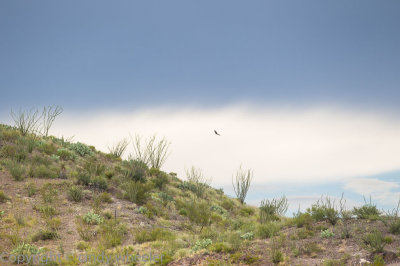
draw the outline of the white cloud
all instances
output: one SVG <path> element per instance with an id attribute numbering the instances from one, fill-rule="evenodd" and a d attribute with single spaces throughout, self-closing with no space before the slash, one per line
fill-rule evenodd
<path id="1" fill-rule="evenodd" d="M 367 198 L 370 196 L 373 201 L 377 201 L 382 204 L 396 204 L 400 197 L 400 191 L 392 191 L 399 188 L 400 184 L 397 182 L 393 182 L 370 178 L 355 178 L 357 179 L 352 179 L 345 184 L 344 188 L 364 196 Z"/>
<path id="2" fill-rule="evenodd" d="M 93 145 L 106 152 L 108 145 L 130 134 L 138 133 L 149 136 L 155 133 L 170 140 L 172 153 L 163 169 L 173 171 L 184 177 L 184 169 L 192 165 L 202 168 L 206 176 L 213 177 L 213 186 L 222 186 L 231 183 L 231 178 L 241 163 L 254 170 L 254 183 L 290 181 L 303 182 L 323 182 L 341 180 L 349 177 L 370 175 L 400 169 L 400 121 L 383 114 L 374 114 L 367 112 L 358 112 L 336 108 L 285 109 L 281 108 L 251 108 L 243 106 L 233 106 L 217 109 L 173 108 L 164 108 L 130 111 L 104 111 L 92 113 L 77 113 L 65 111 L 56 121 L 51 133 L 57 136 L 75 136 L 74 139 Z M 221 137 L 214 135 L 214 129 L 221 133 Z"/>

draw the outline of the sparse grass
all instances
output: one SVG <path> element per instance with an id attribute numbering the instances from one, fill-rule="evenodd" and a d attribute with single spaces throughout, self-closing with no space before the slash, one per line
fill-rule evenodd
<path id="1" fill-rule="evenodd" d="M 51 240 L 56 239 L 59 237 L 57 233 L 58 232 L 56 232 L 52 230 L 45 229 L 42 229 L 37 232 L 37 234 L 36 232 L 32 238 L 32 242 L 36 242 L 40 240 Z"/>
<path id="2" fill-rule="evenodd" d="M 9 161 L 7 165 L 7 167 L 11 175 L 15 181 L 21 181 L 25 179 L 26 175 L 26 170 L 24 166 L 19 163 L 15 161 Z"/>
<path id="3" fill-rule="evenodd" d="M 29 197 L 30 197 L 34 196 L 37 192 L 38 189 L 37 188 L 35 184 L 36 183 L 31 182 L 26 185 L 26 190 Z"/>
<path id="4" fill-rule="evenodd" d="M 111 220 L 106 221 L 102 224 L 101 224 L 99 232 L 101 236 L 101 244 L 107 249 L 121 245 L 124 237 L 127 232 L 127 230 L 126 226 L 122 223 L 120 221 L 111 219 Z"/>
<path id="5" fill-rule="evenodd" d="M 268 222 L 270 223 L 260 224 L 257 227 L 257 236 L 262 239 L 269 238 L 273 237 L 274 236 L 278 233 L 281 228 L 281 224 L 277 222 Z"/>

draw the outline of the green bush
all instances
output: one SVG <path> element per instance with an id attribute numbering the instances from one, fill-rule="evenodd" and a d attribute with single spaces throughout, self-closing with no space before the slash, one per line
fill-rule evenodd
<path id="1" fill-rule="evenodd" d="M 83 221 L 87 224 L 96 225 L 103 223 L 104 219 L 99 215 L 91 211 L 88 212 L 82 217 Z"/>
<path id="2" fill-rule="evenodd" d="M 358 219 L 365 219 L 376 220 L 379 218 L 380 214 L 380 212 L 375 205 L 370 202 L 371 203 L 366 203 L 362 206 L 358 208 L 354 206 L 353 213 L 357 218 Z"/>
<path id="3" fill-rule="evenodd" d="M 219 242 L 212 244 L 209 249 L 211 250 L 210 251 L 218 253 L 227 253 L 231 252 L 232 249 L 231 248 L 227 243 L 221 242 Z"/>
<path id="4" fill-rule="evenodd" d="M 325 230 L 321 230 L 320 236 L 323 238 L 330 238 L 335 236 L 335 235 L 331 230 L 327 229 Z"/>
<path id="5" fill-rule="evenodd" d="M 118 246 L 122 244 L 123 239 L 127 232 L 127 230 L 126 226 L 117 220 L 111 219 L 103 223 L 100 227 L 101 243 L 106 249 L 112 248 Z"/>
<path id="6" fill-rule="evenodd" d="M 10 198 L 6 195 L 5 194 L 3 191 L 0 191 L 0 203 L 3 203 L 9 200 Z"/>
<path id="7" fill-rule="evenodd" d="M 392 222 L 389 227 L 389 232 L 393 234 L 397 234 L 396 235 L 400 234 L 400 220 L 395 220 L 397 221 Z"/>
<path id="8" fill-rule="evenodd" d="M 333 201 L 328 197 L 326 197 L 324 201 L 323 197 L 322 199 L 317 201 L 317 203 L 313 204 L 312 207 L 307 209 L 307 211 L 315 221 L 322 221 L 326 220 L 327 221 L 333 225 L 335 225 L 339 219 L 339 214 L 337 210 L 335 208 L 335 202 Z"/>
<path id="9" fill-rule="evenodd" d="M 210 239 L 203 239 L 196 242 L 196 243 L 192 248 L 193 251 L 198 251 L 198 250 L 206 248 L 212 244 L 212 240 Z"/>
<path id="10" fill-rule="evenodd" d="M 11 252 L 11 254 L 18 256 L 23 255 L 30 257 L 32 255 L 34 255 L 42 253 L 44 250 L 43 248 L 39 248 L 36 246 L 35 245 L 22 242 L 23 243 L 18 244 L 18 246 L 14 249 Z"/>
<path id="11" fill-rule="evenodd" d="M 55 154 L 57 150 L 56 146 L 52 143 L 42 142 L 37 148 L 40 152 L 45 153 L 48 155 L 50 155 Z"/>
<path id="12" fill-rule="evenodd" d="M 25 179 L 26 171 L 24 166 L 19 163 L 15 161 L 10 161 L 7 165 L 7 167 L 11 175 L 15 181 L 21 181 Z"/>
<path id="13" fill-rule="evenodd" d="M 82 143 L 78 142 L 73 144 L 72 145 L 71 143 L 70 148 L 79 155 L 82 156 L 89 155 L 93 155 L 93 151 L 86 145 Z"/>
<path id="14" fill-rule="evenodd" d="M 45 183 L 41 189 L 41 193 L 42 199 L 44 203 L 49 204 L 53 203 L 57 198 L 58 194 L 58 190 L 50 183 Z"/>
<path id="15" fill-rule="evenodd" d="M 148 171 L 148 167 L 147 166 L 144 162 L 137 160 L 131 160 L 125 163 L 126 167 L 126 169 L 124 173 L 125 177 L 134 181 L 137 181 L 144 182 Z"/>
<path id="16" fill-rule="evenodd" d="M 170 202 L 174 201 L 173 200 L 172 196 L 171 196 L 165 192 L 159 192 L 158 195 L 159 199 L 160 199 L 162 204 L 165 206 Z"/>
<path id="17" fill-rule="evenodd" d="M 254 237 L 254 233 L 252 232 L 248 232 L 240 236 L 242 239 L 248 240 L 252 240 Z"/>
<path id="18" fill-rule="evenodd" d="M 308 213 L 303 213 L 299 212 L 295 214 L 294 215 L 292 222 L 299 228 L 304 227 L 304 226 L 308 228 L 311 226 L 312 222 L 312 218 L 310 214 Z"/>
<path id="19" fill-rule="evenodd" d="M 280 231 L 281 227 L 281 226 L 279 223 L 275 222 L 269 222 L 267 223 L 258 225 L 257 228 L 257 233 L 258 237 L 263 239 L 268 238 L 270 238 L 274 236 Z"/>
<path id="20" fill-rule="evenodd" d="M 32 241 L 35 242 L 39 241 L 40 240 L 51 240 L 59 238 L 58 233 L 52 230 L 45 230 L 41 229 L 32 237 Z"/>
<path id="21" fill-rule="evenodd" d="M 135 238 L 136 242 L 141 243 L 152 241 L 161 240 L 165 241 L 170 240 L 174 240 L 175 236 L 172 232 L 162 228 L 154 228 L 150 230 L 143 229 L 137 230 L 135 233 Z"/>
<path id="22" fill-rule="evenodd" d="M 97 176 L 92 179 L 92 183 L 94 187 L 102 190 L 107 190 L 108 188 L 108 181 L 105 177 L 101 176 Z"/>
<path id="23" fill-rule="evenodd" d="M 43 165 L 39 165 L 39 166 L 34 168 L 33 170 L 33 174 L 36 178 L 53 179 L 58 178 L 59 173 L 58 172 L 54 167 L 50 167 Z"/>
<path id="24" fill-rule="evenodd" d="M 178 189 L 179 187 L 180 189 L 185 191 L 188 190 L 194 192 L 192 193 L 196 193 L 197 187 L 196 189 L 196 185 L 190 182 L 186 181 L 183 182 L 178 185 Z"/>
<path id="25" fill-rule="evenodd" d="M 108 192 L 104 192 L 102 193 L 98 196 L 100 201 L 100 202 L 105 203 L 112 203 L 113 201 L 111 196 Z"/>
<path id="26" fill-rule="evenodd" d="M 384 251 L 384 248 L 386 244 L 385 240 L 381 232 L 377 230 L 374 230 L 374 231 L 368 234 L 363 237 L 363 241 L 364 247 L 368 250 L 373 253 L 380 253 Z"/>
<path id="27" fill-rule="evenodd" d="M 56 155 L 60 157 L 61 160 L 74 160 L 75 158 L 75 154 L 71 151 L 68 149 L 64 148 L 60 148 L 59 150 L 58 148 Z"/>
<path id="28" fill-rule="evenodd" d="M 91 178 L 90 175 L 84 172 L 80 172 L 77 177 L 77 184 L 80 185 L 89 186 L 91 182 Z"/>
<path id="29" fill-rule="evenodd" d="M 31 182 L 27 184 L 26 187 L 27 192 L 29 197 L 31 197 L 35 195 L 37 191 L 37 187 L 36 187 L 35 183 Z"/>
<path id="30" fill-rule="evenodd" d="M 191 200 L 186 203 L 185 207 L 189 220 L 202 227 L 209 225 L 211 216 L 211 209 L 209 203 L 205 201 L 197 200 L 193 197 Z"/>
<path id="31" fill-rule="evenodd" d="M 149 185 L 141 183 L 142 182 L 136 181 L 130 181 L 126 183 L 125 184 L 123 188 L 125 190 L 124 197 L 128 200 L 137 204 L 142 204 L 147 200 L 148 196 L 148 192 L 150 189 Z"/>
<path id="32" fill-rule="evenodd" d="M 4 145 L 1 149 L 0 154 L 3 158 L 7 158 L 14 159 L 16 157 L 17 151 L 16 147 L 13 145 Z"/>
<path id="33" fill-rule="evenodd" d="M 255 211 L 253 208 L 249 207 L 243 207 L 242 209 L 241 207 L 239 214 L 244 217 L 248 217 L 254 215 Z"/>
<path id="34" fill-rule="evenodd" d="M 83 196 L 83 192 L 81 187 L 77 186 L 71 186 L 68 191 L 68 195 L 70 200 L 77 202 L 80 202 L 82 200 Z"/>

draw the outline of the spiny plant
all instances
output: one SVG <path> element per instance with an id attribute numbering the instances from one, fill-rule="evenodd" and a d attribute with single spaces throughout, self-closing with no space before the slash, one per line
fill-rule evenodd
<path id="1" fill-rule="evenodd" d="M 250 169 L 246 170 L 243 170 L 241 165 L 238 171 L 237 171 L 235 180 L 234 181 L 232 177 L 232 183 L 234 190 L 235 193 L 240 202 L 243 204 L 250 186 L 253 177 L 253 173 Z"/>
<path id="2" fill-rule="evenodd" d="M 279 220 L 279 216 L 283 216 L 286 212 L 289 206 L 288 203 L 287 199 L 284 195 L 282 197 L 278 199 L 266 200 L 261 201 L 260 208 L 259 206 L 260 216 L 260 221 L 261 223 L 265 223 L 269 221 L 278 220 Z"/>

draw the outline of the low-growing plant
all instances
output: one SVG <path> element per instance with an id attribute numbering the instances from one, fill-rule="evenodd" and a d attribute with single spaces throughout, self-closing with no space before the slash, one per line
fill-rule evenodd
<path id="1" fill-rule="evenodd" d="M 206 248 L 212 244 L 212 240 L 210 239 L 203 239 L 196 242 L 196 243 L 192 248 L 193 251 L 198 251 L 198 250 Z"/>
<path id="2" fill-rule="evenodd" d="M 144 182 L 146 178 L 147 172 L 149 171 L 147 165 L 143 162 L 139 160 L 130 160 L 126 162 L 125 161 L 126 168 L 124 172 L 124 176 L 128 179 L 130 179 L 134 181 L 137 181 Z"/>
<path id="3" fill-rule="evenodd" d="M 128 181 L 123 187 L 124 191 L 125 189 L 124 197 L 128 200 L 137 204 L 143 204 L 147 199 L 149 195 L 148 194 L 149 189 L 150 191 L 150 187 L 146 184 L 144 184 L 138 181 Z"/>
<path id="4" fill-rule="evenodd" d="M 59 156 L 60 159 L 65 161 L 68 160 L 74 160 L 76 155 L 70 150 L 66 148 L 60 148 L 59 150 L 58 148 L 56 155 Z"/>
<path id="5" fill-rule="evenodd" d="M 59 173 L 58 172 L 55 168 L 43 165 L 39 165 L 33 169 L 33 174 L 36 178 L 53 179 L 57 178 Z"/>
<path id="6" fill-rule="evenodd" d="M 26 171 L 25 167 L 19 163 L 15 161 L 9 161 L 7 165 L 7 167 L 11 175 L 15 181 L 21 181 L 25 179 Z"/>
<path id="7" fill-rule="evenodd" d="M 41 189 L 41 193 L 42 199 L 45 204 L 50 204 L 54 202 L 57 199 L 58 195 L 58 191 L 54 186 L 54 185 L 50 183 L 45 183 Z"/>
<path id="8" fill-rule="evenodd" d="M 94 211 L 89 211 L 89 212 L 85 214 L 82 218 L 82 219 L 85 223 L 93 225 L 97 225 L 103 223 L 104 219 L 99 215 L 98 214 L 93 212 Z"/>
<path id="9" fill-rule="evenodd" d="M 31 197 L 35 195 L 37 191 L 37 187 L 36 187 L 35 183 L 31 182 L 26 185 L 26 190 L 28 194 L 29 197 Z"/>
<path id="10" fill-rule="evenodd" d="M 118 220 L 110 219 L 101 224 L 99 232 L 101 236 L 101 244 L 107 249 L 121 245 L 124 237 L 127 232 L 127 229 L 125 225 Z"/>
<path id="11" fill-rule="evenodd" d="M 299 211 L 296 213 L 295 213 L 292 221 L 298 228 L 307 227 L 305 228 L 310 228 L 312 223 L 312 218 L 310 214 L 308 213 L 303 213 Z"/>
<path id="12" fill-rule="evenodd" d="M 23 242 L 21 242 L 18 246 L 11 251 L 11 254 L 18 256 L 24 255 L 30 257 L 28 256 L 39 254 L 43 252 L 44 250 L 43 248 L 39 248 L 36 246 L 35 245 Z"/>
<path id="13" fill-rule="evenodd" d="M 83 191 L 81 187 L 77 186 L 71 186 L 68 191 L 68 193 L 69 199 L 75 202 L 80 202 L 82 200 L 83 196 Z"/>
<path id="14" fill-rule="evenodd" d="M 325 230 L 321 230 L 320 235 L 322 238 L 330 238 L 335 236 L 335 235 L 331 230 L 327 229 Z"/>
<path id="15" fill-rule="evenodd" d="M 0 203 L 3 203 L 9 200 L 10 198 L 2 191 L 0 191 Z"/>
<path id="16" fill-rule="evenodd" d="M 258 237 L 263 239 L 266 238 L 270 238 L 274 236 L 278 233 L 281 228 L 281 225 L 277 222 L 269 222 L 267 223 L 258 225 L 257 228 L 257 233 Z"/>
<path id="17" fill-rule="evenodd" d="M 82 143 L 78 142 L 73 144 L 72 145 L 71 143 L 70 148 L 79 155 L 82 156 L 89 155 L 89 156 L 93 155 L 93 151 L 86 145 Z"/>
<path id="18" fill-rule="evenodd" d="M 32 237 L 32 241 L 35 242 L 39 241 L 40 240 L 50 240 L 57 239 L 59 237 L 57 233 L 58 232 L 56 232 L 52 230 L 45 229 L 41 229 Z"/>
<path id="19" fill-rule="evenodd" d="M 200 231 L 201 232 L 204 227 L 209 225 L 210 223 L 211 213 L 211 209 L 209 203 L 205 201 L 197 200 L 193 198 L 189 201 L 188 201 L 185 207 L 189 220 L 200 226 L 201 226 Z"/>
<path id="20" fill-rule="evenodd" d="M 254 237 L 254 233 L 252 232 L 248 232 L 240 236 L 242 239 L 247 240 L 252 240 Z"/>
<path id="21" fill-rule="evenodd" d="M 91 182 L 91 178 L 90 175 L 85 172 L 80 172 L 79 174 L 78 172 L 77 180 L 77 184 L 80 185 L 89 186 Z"/>
<path id="22" fill-rule="evenodd" d="M 108 181 L 105 177 L 101 176 L 96 176 L 91 180 L 92 184 L 95 188 L 97 188 L 101 190 L 107 190 L 108 188 Z"/>
<path id="23" fill-rule="evenodd" d="M 232 250 L 229 244 L 224 242 L 219 242 L 212 244 L 209 249 L 211 250 L 210 251 L 218 253 L 228 253 Z"/>

